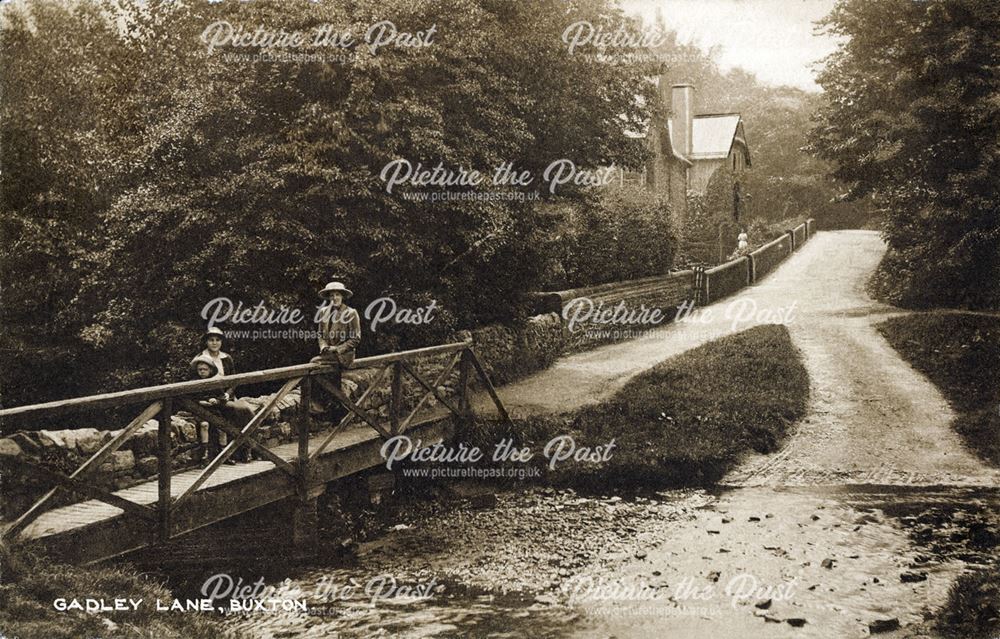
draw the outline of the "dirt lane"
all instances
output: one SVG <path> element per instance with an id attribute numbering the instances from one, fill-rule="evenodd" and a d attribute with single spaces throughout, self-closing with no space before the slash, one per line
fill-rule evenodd
<path id="1" fill-rule="evenodd" d="M 506 406 L 515 412 L 563 412 L 609 397 L 634 376 L 673 356 L 725 335 L 767 322 L 778 316 L 790 317 L 790 325 L 828 321 L 835 318 L 893 312 L 894 308 L 871 301 L 864 291 L 865 283 L 884 253 L 884 246 L 877 233 L 862 231 L 820 232 L 761 282 L 731 297 L 694 312 L 683 322 L 668 324 L 638 339 L 608 345 L 563 357 L 546 369 L 500 390 Z M 748 309 L 762 315 L 760 320 L 736 321 Z"/>
<path id="2" fill-rule="evenodd" d="M 376 630 L 405 638 L 456 636 L 715 639 L 862 638 L 879 628 L 879 638 L 935 639 L 929 624 L 959 573 L 993 560 L 997 549 L 985 531 L 1000 531 L 1000 474 L 966 452 L 948 426 L 954 415 L 935 387 L 898 357 L 872 326 L 898 310 L 870 300 L 863 287 L 885 250 L 875 232 L 820 233 L 765 280 L 733 299 L 752 300 L 760 311 L 794 310 L 787 324 L 811 377 L 809 411 L 778 454 L 749 456 L 717 489 L 665 491 L 644 497 L 582 496 L 570 491 L 532 489 L 501 492 L 494 506 L 407 512 L 403 525 L 360 548 L 356 565 L 337 571 L 321 568 L 297 577 L 294 587 L 308 593 L 332 584 L 389 573 L 409 582 L 432 578 L 441 580 L 441 595 L 405 605 L 371 604 L 363 600 L 333 602 L 329 617 L 276 616 L 265 628 L 253 619 L 238 626 L 259 636 L 368 637 Z M 754 325 L 758 320 L 734 324 L 726 314 L 732 299 L 713 305 L 710 320 L 669 325 L 645 337 L 565 357 L 548 369 L 499 391 L 511 412 L 564 412 L 612 395 L 630 378 L 664 360 L 710 340 Z M 483 496 L 493 497 L 493 487 L 482 484 Z"/>
<path id="3" fill-rule="evenodd" d="M 811 377 L 809 412 L 779 454 L 752 456 L 725 478 L 719 500 L 685 520 L 667 523 L 645 558 L 626 561 L 611 570 L 594 570 L 591 579 L 635 584 L 650 580 L 662 582 L 664 595 L 630 615 L 637 602 L 626 602 L 610 615 L 594 600 L 577 604 L 585 619 L 572 634 L 581 637 L 830 637 L 866 637 L 873 623 L 900 624 L 880 637 L 928 636 L 922 624 L 946 599 L 949 586 L 960 573 L 985 559 L 966 550 L 951 554 L 923 541 L 937 534 L 961 546 L 974 536 L 971 526 L 997 525 L 999 473 L 967 452 L 949 426 L 953 413 L 935 386 L 905 363 L 873 327 L 896 310 L 868 299 L 863 287 L 885 250 L 874 232 L 820 233 L 769 278 L 745 294 L 765 309 L 796 302 L 798 312 L 787 325 Z M 683 343 L 700 344 L 703 337 L 678 326 L 668 340 L 671 354 Z M 761 592 L 736 602 L 730 593 L 751 580 L 760 585 Z M 699 601 L 684 585 L 708 590 L 711 596 Z M 713 334 L 732 328 L 715 324 Z"/>
<path id="4" fill-rule="evenodd" d="M 903 361 L 872 326 L 900 310 L 871 300 L 864 288 L 886 249 L 877 232 L 866 231 L 820 232 L 759 284 L 692 314 L 685 322 L 667 325 L 641 338 L 563 357 L 549 368 L 499 391 L 512 415 L 568 411 L 610 397 L 631 378 L 673 356 L 723 336 L 784 316 L 795 344 L 801 350 L 812 382 L 809 414 L 780 454 L 752 459 L 725 479 L 730 485 L 786 485 L 855 483 L 997 485 L 1000 475 L 967 452 L 949 426 L 953 413 L 935 387 Z M 760 319 L 736 321 L 748 309 L 754 309 Z"/>

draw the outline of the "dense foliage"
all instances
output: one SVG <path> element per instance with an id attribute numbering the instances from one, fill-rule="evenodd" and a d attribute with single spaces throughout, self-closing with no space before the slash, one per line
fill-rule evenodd
<path id="1" fill-rule="evenodd" d="M 72 4 L 35 0 L 5 5 L 0 28 L 2 173 L 3 303 L 4 399 L 10 404 L 165 381 L 191 356 L 204 321 L 199 315 L 206 302 L 221 296 L 246 304 L 314 310 L 318 286 L 337 276 L 359 292 L 356 307 L 384 295 L 410 307 L 438 300 L 435 333 L 517 316 L 525 307 L 522 294 L 536 287 L 545 270 L 543 251 L 549 229 L 530 201 L 412 201 L 387 191 L 378 173 L 392 160 L 491 173 L 503 161 L 539 176 L 550 162 L 566 157 L 582 168 L 639 164 L 642 153 L 622 133 L 645 117 L 634 96 L 648 93 L 648 70 L 639 62 L 610 63 L 568 53 L 559 35 L 574 20 L 617 26 L 623 18 L 608 0 L 362 0 L 350 3 L 279 2 L 142 3 L 88 0 Z M 217 19 L 244 27 L 308 31 L 326 23 L 359 35 L 384 18 L 406 33 L 436 30 L 431 47 L 350 48 L 347 59 L 310 58 L 250 60 L 261 48 L 207 47 L 200 36 Z M 299 362 L 316 350 L 312 341 L 279 339 L 233 345 L 244 368 Z M 569 184 L 558 195 L 572 199 L 582 190 Z M 317 53 L 340 57 L 339 49 Z"/>
<path id="2" fill-rule="evenodd" d="M 600 283 L 628 280 L 667 272 L 673 263 L 678 241 L 672 224 L 668 205 L 665 199 L 645 189 L 609 186 L 600 190 L 582 202 L 552 203 L 539 213 L 555 218 L 555 234 L 551 239 L 549 270 L 545 280 L 547 290 L 563 289 Z"/>
<path id="3" fill-rule="evenodd" d="M 818 77 L 828 97 L 815 132 L 814 146 L 820 156 L 836 163 L 836 176 L 851 185 L 853 196 L 873 196 L 886 215 L 884 231 L 890 249 L 875 283 L 879 291 L 894 303 L 915 307 L 939 306 L 1000 307 L 1000 127 L 1000 4 L 970 0 L 888 1 L 842 0 L 824 22 L 828 31 L 846 38 Z"/>

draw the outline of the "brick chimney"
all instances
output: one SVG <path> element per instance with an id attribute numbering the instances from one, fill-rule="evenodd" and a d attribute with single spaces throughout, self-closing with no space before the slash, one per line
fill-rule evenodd
<path id="1" fill-rule="evenodd" d="M 675 84 L 672 88 L 671 102 L 672 114 L 672 131 L 674 147 L 687 159 L 692 152 L 694 86 L 690 84 Z"/>

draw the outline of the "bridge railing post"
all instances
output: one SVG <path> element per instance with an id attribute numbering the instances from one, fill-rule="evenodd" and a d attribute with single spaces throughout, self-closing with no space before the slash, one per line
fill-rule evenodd
<path id="1" fill-rule="evenodd" d="M 472 416 L 471 402 L 469 392 L 469 384 L 472 373 L 471 351 L 467 349 L 463 351 L 460 363 L 458 388 L 459 400 L 459 407 L 462 419 L 468 421 Z"/>
<path id="2" fill-rule="evenodd" d="M 403 392 L 402 381 L 403 383 L 403 370 L 402 363 L 397 361 L 393 363 L 391 383 L 389 413 L 392 434 L 396 435 L 400 434 L 400 417 L 402 412 Z"/>
<path id="3" fill-rule="evenodd" d="M 172 398 L 165 398 L 159 415 L 158 432 L 158 449 L 157 453 L 158 467 L 158 515 L 157 540 L 162 543 L 168 541 L 171 535 L 171 475 L 172 471 L 171 448 L 171 420 L 173 412 L 173 405 Z"/>
<path id="4" fill-rule="evenodd" d="M 298 455 L 298 470 L 301 488 L 304 493 L 308 485 L 310 427 L 311 423 L 310 407 L 312 386 L 312 379 L 308 376 L 303 378 L 300 384 L 300 403 L 297 417 Z"/>

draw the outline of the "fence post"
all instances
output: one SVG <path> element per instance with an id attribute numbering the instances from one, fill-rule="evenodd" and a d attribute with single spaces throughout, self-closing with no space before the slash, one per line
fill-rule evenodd
<path id="1" fill-rule="evenodd" d="M 297 494 L 292 498 L 292 544 L 297 552 L 304 552 L 310 556 L 316 552 L 318 523 L 317 508 L 317 497 L 323 490 L 322 485 L 314 490 L 310 488 L 309 448 L 311 419 L 310 408 L 313 379 L 309 376 L 304 376 L 299 384 L 300 392 L 300 403 L 297 418 L 297 458 L 298 480 Z"/>
<path id="2" fill-rule="evenodd" d="M 700 306 L 705 303 L 704 294 L 704 280 L 705 276 L 703 267 L 696 266 L 693 268 L 694 274 L 694 281 L 693 300 L 695 306 Z"/>
<path id="3" fill-rule="evenodd" d="M 158 432 L 158 522 L 157 538 L 159 542 L 163 543 L 169 540 L 171 533 L 171 475 L 172 471 L 171 448 L 171 420 L 173 411 L 172 398 L 165 398 L 159 415 Z"/>
<path id="4" fill-rule="evenodd" d="M 394 436 L 400 434 L 400 418 L 402 407 L 402 402 L 403 394 L 402 383 L 403 369 L 401 361 L 397 361 L 392 364 L 393 368 L 392 373 L 389 413 L 391 429 L 391 432 Z"/>
<path id="5" fill-rule="evenodd" d="M 468 349 L 462 351 L 459 373 L 459 408 L 463 420 L 468 420 L 472 415 L 471 404 L 468 387 L 471 374 L 472 363 L 471 363 Z"/>
<path id="6" fill-rule="evenodd" d="M 306 375 L 300 383 L 300 402 L 297 421 L 298 465 L 299 479 L 303 492 L 308 485 L 308 470 L 310 427 L 310 407 L 312 378 Z"/>

